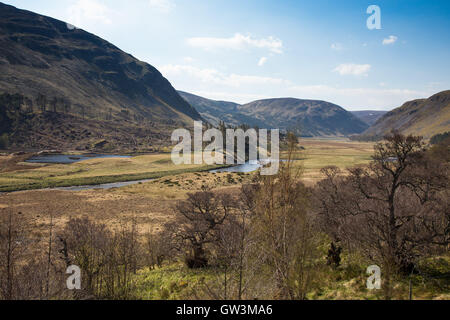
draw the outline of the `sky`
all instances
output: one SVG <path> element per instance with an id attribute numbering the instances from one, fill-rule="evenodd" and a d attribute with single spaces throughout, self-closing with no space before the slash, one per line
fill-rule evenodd
<path id="1" fill-rule="evenodd" d="M 285 97 L 325 100 L 339 105 L 349 110 L 390 110 L 412 99 L 426 98 L 438 92 L 450 89 L 450 0 L 379 0 L 325 1 L 281 0 L 277 1 L 255 0 L 67 0 L 0 0 L 17 7 L 53 17 L 70 23 L 107 40 L 126 52 L 154 66 L 178 89 L 212 99 L 246 103 L 259 99 Z M 379 7 L 380 19 L 374 20 L 374 11 L 366 12 L 371 4 Z M 368 18 L 371 25 L 380 21 L 379 28 L 368 28 Z"/>

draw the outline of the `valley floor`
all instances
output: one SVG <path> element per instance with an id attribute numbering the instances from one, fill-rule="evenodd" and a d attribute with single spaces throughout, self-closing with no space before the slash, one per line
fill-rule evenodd
<path id="1" fill-rule="evenodd" d="M 17 162 L 12 161 L 10 156 L 0 156 L 0 191 L 7 191 L 43 187 L 115 181 L 125 178 L 142 179 L 154 178 L 154 181 L 108 190 L 65 191 L 57 190 L 34 190 L 13 192 L 0 194 L 0 212 L 12 211 L 19 213 L 33 225 L 33 235 L 44 243 L 47 239 L 51 215 L 57 233 L 70 218 L 87 216 L 114 229 L 133 220 L 137 221 L 138 231 L 144 233 L 158 233 L 164 224 L 177 221 L 175 206 L 178 201 L 186 198 L 187 193 L 194 192 L 206 187 L 232 192 L 238 191 L 240 185 L 252 180 L 254 173 L 209 173 L 211 167 L 193 165 L 178 167 L 173 165 L 169 154 L 153 154 L 124 159 L 94 159 L 68 165 L 55 164 L 49 165 L 40 165 L 23 163 L 23 157 Z M 344 168 L 369 162 L 373 151 L 373 143 L 303 139 L 299 144 L 305 149 L 298 154 L 297 163 L 303 167 L 303 178 L 306 184 L 313 184 L 321 179 L 320 168 L 332 165 Z M 140 299 L 169 299 L 186 298 L 203 277 L 217 277 L 217 273 L 213 270 L 196 273 L 180 265 L 169 265 L 157 270 L 141 270 L 136 277 Z M 327 288 L 313 293 L 310 298 L 320 299 L 379 298 L 376 294 L 364 294 L 364 271 L 360 272 L 361 266 L 347 260 L 340 272 L 327 272 L 331 284 Z M 450 298 L 438 290 L 436 294 L 426 291 L 418 279 L 419 298 Z M 400 282 L 398 298 L 404 298 L 404 283 Z M 337 282 L 332 284 L 333 276 Z M 445 265 L 449 268 L 448 258 Z"/>
<path id="2" fill-rule="evenodd" d="M 0 194 L 0 208 L 10 208 L 23 214 L 33 220 L 36 225 L 35 231 L 39 233 L 47 229 L 51 212 L 55 223 L 61 226 L 71 217 L 87 215 L 95 220 L 104 222 L 110 225 L 118 225 L 135 217 L 143 233 L 154 227 L 156 232 L 159 226 L 174 219 L 173 208 L 178 200 L 185 199 L 187 193 L 201 190 L 205 186 L 214 189 L 236 189 L 243 183 L 251 181 L 254 173 L 210 173 L 211 166 L 199 165 L 188 165 L 176 166 L 172 163 L 170 154 L 154 154 L 125 158 L 116 158 L 94 159 L 71 164 L 32 164 L 23 162 L 26 156 L 18 156 L 19 162 L 12 161 L 11 156 L 0 156 L 0 190 L 8 193 Z M 374 144 L 355 142 L 304 139 L 299 142 L 305 148 L 298 156 L 297 163 L 303 167 L 303 181 L 307 184 L 313 184 L 321 179 L 320 169 L 326 166 L 333 165 L 343 168 L 369 162 Z M 64 186 L 94 184 L 141 179 L 154 179 L 153 181 L 120 188 L 106 190 L 66 191 L 46 189 L 25 191 L 27 189 L 44 188 Z M 23 189 L 24 191 L 8 192 Z"/>

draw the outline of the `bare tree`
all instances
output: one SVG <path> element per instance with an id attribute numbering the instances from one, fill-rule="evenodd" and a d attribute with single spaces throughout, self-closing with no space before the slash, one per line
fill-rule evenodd
<path id="1" fill-rule="evenodd" d="M 46 112 L 47 106 L 47 97 L 44 95 L 40 93 L 39 93 L 36 99 L 36 103 L 37 105 L 43 113 Z"/>
<path id="2" fill-rule="evenodd" d="M 329 235 L 335 240 L 342 240 L 352 246 L 357 247 L 370 259 L 383 265 L 385 277 L 385 297 L 390 298 L 391 278 L 398 272 L 410 273 L 418 258 L 428 254 L 432 248 L 441 245 L 447 245 L 449 240 L 445 238 L 445 217 L 448 212 L 448 164 L 431 159 L 423 149 L 423 143 L 421 137 L 404 136 L 395 132 L 385 137 L 384 141 L 375 146 L 374 160 L 370 165 L 349 169 L 349 176 L 340 176 L 338 169 L 332 168 L 325 169 L 326 179 L 318 184 L 317 192 L 320 203 L 318 208 Z"/>
<path id="3" fill-rule="evenodd" d="M 57 113 L 57 108 L 59 103 L 59 99 L 57 97 L 53 97 L 51 101 L 50 102 L 50 106 L 52 110 L 53 113 Z"/>
<path id="4" fill-rule="evenodd" d="M 170 259 L 176 255 L 177 247 L 175 236 L 174 226 L 170 224 L 165 225 L 163 231 L 156 234 L 152 229 L 145 236 L 145 241 L 144 245 L 145 249 L 145 257 L 147 265 L 150 269 L 155 269 L 156 266 L 161 268 L 165 260 Z"/>
<path id="5" fill-rule="evenodd" d="M 62 250 L 66 250 L 67 256 L 65 260 L 69 260 L 74 264 L 80 267 L 83 273 L 83 289 L 88 295 L 101 296 L 101 292 L 100 275 L 106 264 L 106 259 L 109 246 L 111 242 L 111 235 L 105 225 L 92 222 L 87 217 L 69 220 L 59 237 L 65 246 Z"/>
<path id="6" fill-rule="evenodd" d="M 301 168 L 292 160 L 297 152 L 297 138 L 292 134 L 288 134 L 288 160 L 281 164 L 278 175 L 261 177 L 259 188 L 256 198 L 255 212 L 252 221 L 252 229 L 260 251 L 265 253 L 264 267 L 271 272 L 276 285 L 276 297 L 283 299 L 305 299 L 308 292 L 311 288 L 315 267 L 314 262 L 317 256 L 317 234 L 314 230 L 312 217 L 308 213 L 309 191 L 299 180 L 301 176 Z"/>
<path id="7" fill-rule="evenodd" d="M 133 291 L 134 287 L 132 274 L 137 271 L 141 249 L 139 245 L 137 227 L 135 220 L 130 225 L 124 224 L 120 230 L 110 231 L 105 225 L 93 222 L 87 218 L 72 219 L 67 223 L 65 228 L 59 237 L 61 241 L 62 247 L 60 251 L 63 259 L 66 264 L 73 263 L 81 268 L 83 275 L 83 297 L 90 297 L 112 299 L 128 299 L 133 297 Z"/>
<path id="8" fill-rule="evenodd" d="M 17 298 L 17 288 L 18 282 L 17 275 L 19 271 L 21 261 L 28 249 L 28 243 L 26 225 L 22 218 L 21 214 L 13 213 L 12 209 L 6 208 L 8 209 L 2 209 L 2 213 L 0 216 L 0 293 L 2 298 L 6 300 L 12 300 Z"/>
<path id="9" fill-rule="evenodd" d="M 63 108 L 65 113 L 68 114 L 70 113 L 71 109 L 71 103 L 69 99 L 65 98 L 62 101 Z"/>
<path id="10" fill-rule="evenodd" d="M 24 102 L 25 104 L 27 114 L 28 113 L 33 113 L 33 100 L 29 98 L 25 98 Z"/>
<path id="11" fill-rule="evenodd" d="M 46 281 L 46 294 L 47 298 L 49 297 L 50 283 L 50 276 L 52 259 L 52 255 L 53 235 L 53 215 L 54 214 L 50 213 L 50 217 L 49 236 L 48 243 L 47 260 Z"/>
<path id="12" fill-rule="evenodd" d="M 223 224 L 233 207 L 233 204 L 228 195 L 219 195 L 209 191 L 203 191 L 192 194 L 188 194 L 188 199 L 177 204 L 177 211 L 183 216 L 183 223 L 179 233 L 179 237 L 188 244 L 190 252 L 186 258 L 187 265 L 192 268 L 199 268 L 207 266 L 208 260 L 206 253 L 206 245 L 217 242 L 217 231 L 219 226 Z"/>

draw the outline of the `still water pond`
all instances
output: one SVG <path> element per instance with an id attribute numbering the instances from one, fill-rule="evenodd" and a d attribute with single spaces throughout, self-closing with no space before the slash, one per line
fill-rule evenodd
<path id="1" fill-rule="evenodd" d="M 78 162 L 91 159 L 108 158 L 130 158 L 130 156 L 113 155 L 99 154 L 89 154 L 77 155 L 55 154 L 43 154 L 41 155 L 35 156 L 25 161 L 31 163 L 40 163 L 69 164 Z"/>

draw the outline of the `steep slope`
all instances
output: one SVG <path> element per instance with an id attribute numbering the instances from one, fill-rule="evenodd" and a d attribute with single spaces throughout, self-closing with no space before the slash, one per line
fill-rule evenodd
<path id="1" fill-rule="evenodd" d="M 26 98 L 18 93 L 13 95 L 5 93 L 0 95 L 0 149 L 5 149 L 21 151 L 58 150 L 73 150 L 103 152 L 150 152 L 164 150 L 170 142 L 170 134 L 175 127 L 170 125 L 148 120 L 144 122 L 136 122 L 125 119 L 117 118 L 106 120 L 83 117 L 75 114 L 50 111 L 42 112 L 30 112 L 27 108 L 23 109 Z"/>
<path id="2" fill-rule="evenodd" d="M 368 126 L 349 112 L 338 106 L 329 102 L 312 100 L 303 100 L 291 98 L 280 98 L 278 99 L 270 99 L 255 101 L 237 108 L 239 112 L 249 117 L 254 118 L 254 123 L 264 123 L 264 126 L 270 128 L 278 128 L 288 130 L 292 130 L 306 137 L 311 136 L 345 136 L 363 132 Z"/>
<path id="3" fill-rule="evenodd" d="M 378 111 L 368 110 L 364 110 L 362 111 L 352 111 L 351 113 L 364 122 L 370 126 L 374 124 L 377 120 L 387 113 L 387 111 Z"/>
<path id="4" fill-rule="evenodd" d="M 189 93 L 181 91 L 178 91 L 182 98 L 183 98 L 193 107 L 198 111 L 203 118 L 212 124 L 216 126 L 222 121 L 229 125 L 235 126 L 246 123 L 252 123 L 256 120 L 254 118 L 246 116 L 242 114 L 238 111 L 239 104 L 233 102 L 221 101 L 212 100 Z"/>
<path id="5" fill-rule="evenodd" d="M 114 118 L 143 119 L 171 124 L 175 122 L 188 123 L 193 119 L 201 119 L 200 115 L 182 98 L 160 72 L 150 65 L 140 61 L 99 37 L 60 21 L 0 3 L 0 93 L 18 93 L 33 100 L 36 108 L 41 108 L 42 101 L 36 102 L 36 97 L 40 94 L 45 95 L 47 103 L 55 99 L 65 99 L 71 101 L 71 113 L 77 115 L 85 115 L 89 118 L 110 117 Z"/>
<path id="6" fill-rule="evenodd" d="M 450 131 L 450 89 L 436 94 L 426 99 L 420 99 L 407 102 L 400 107 L 389 112 L 382 117 L 372 126 L 361 135 L 361 138 L 368 139 L 374 139 L 382 137 L 390 131 L 394 129 L 406 134 L 420 135 L 427 138 L 439 133 Z"/>

